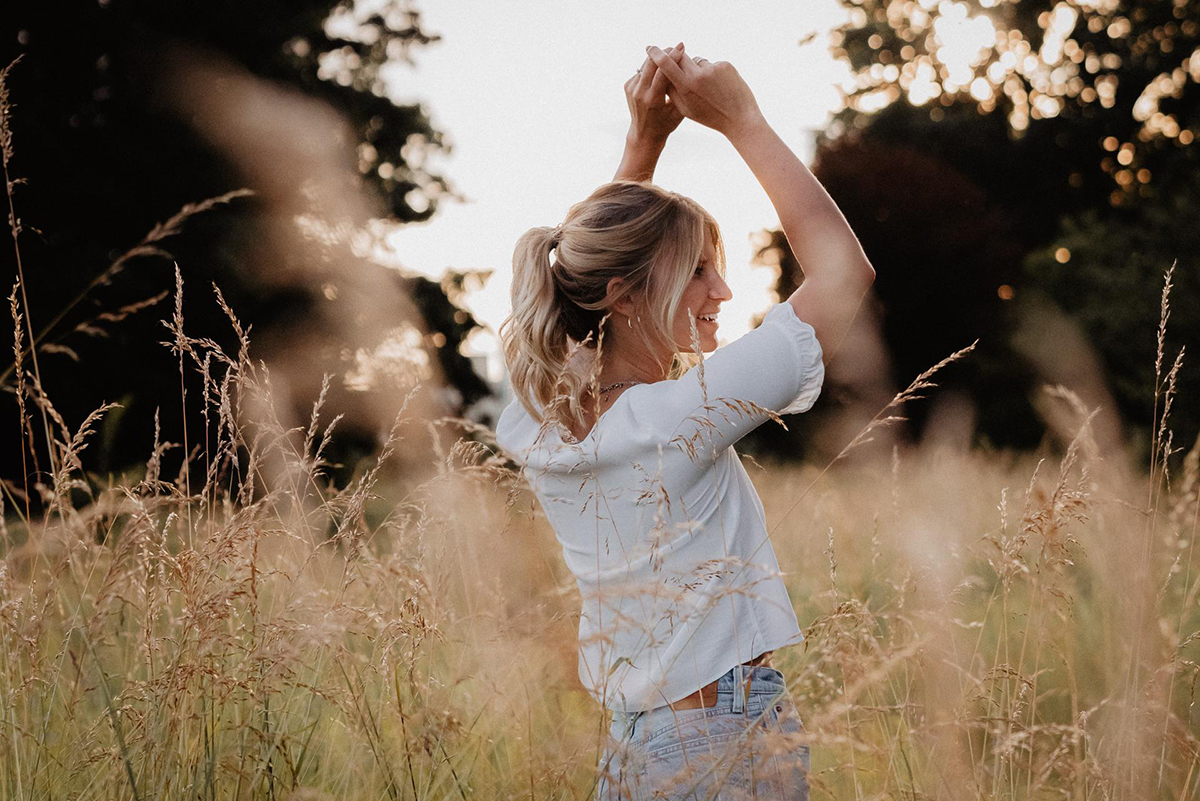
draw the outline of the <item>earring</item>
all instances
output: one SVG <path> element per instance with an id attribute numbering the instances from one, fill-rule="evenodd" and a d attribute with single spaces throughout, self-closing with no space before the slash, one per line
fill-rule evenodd
<path id="1" fill-rule="evenodd" d="M 630 329 L 632 330 L 633 326 L 632 325 L 632 318 L 627 318 L 627 323 Z"/>

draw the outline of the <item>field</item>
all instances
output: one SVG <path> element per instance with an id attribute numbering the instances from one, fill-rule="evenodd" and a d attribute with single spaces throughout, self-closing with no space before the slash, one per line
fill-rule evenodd
<path id="1" fill-rule="evenodd" d="M 58 419 L 50 399 L 30 388 L 58 438 L 55 480 L 41 490 L 50 512 L 27 523 L 17 495 L 6 492 L 0 575 L 0 799 L 193 798 L 585 799 L 592 792 L 607 722 L 575 678 L 577 590 L 530 491 L 491 446 L 490 432 L 462 421 L 399 419 L 381 455 L 346 488 L 330 487 L 321 454 L 337 410 L 315 408 L 308 427 L 286 429 L 270 411 L 271 384 L 243 333 L 241 354 L 222 354 L 211 341 L 189 338 L 179 314 L 171 322 L 182 365 L 205 370 L 210 427 L 192 434 L 196 455 L 177 477 L 160 475 L 161 441 L 143 472 L 106 487 L 81 472 L 81 456 L 98 416 L 75 428 Z M 898 446 L 882 461 L 855 457 L 855 447 L 829 465 L 747 464 L 765 504 L 772 536 L 807 642 L 776 655 L 812 745 L 814 798 L 1185 799 L 1200 793 L 1200 713 L 1194 699 L 1200 654 L 1200 564 L 1196 560 L 1198 448 L 1171 448 L 1168 414 L 1179 364 L 1161 360 L 1155 458 L 1147 473 L 1124 454 L 1099 452 L 1089 411 L 1066 389 L 1047 392 L 1060 409 L 1055 441 L 1039 454 L 984 453 Z M 440 457 L 419 469 L 394 467 L 398 453 L 432 437 Z M 884 410 L 858 442 L 878 434 L 900 404 Z"/>

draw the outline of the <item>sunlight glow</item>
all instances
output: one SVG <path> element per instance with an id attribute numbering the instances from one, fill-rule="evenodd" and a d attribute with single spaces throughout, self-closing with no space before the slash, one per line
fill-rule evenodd
<path id="1" fill-rule="evenodd" d="M 939 44 L 934 52 L 936 57 L 947 69 L 946 80 L 947 90 L 952 83 L 956 88 L 970 84 L 974 77 L 974 68 L 983 61 L 987 53 L 996 41 L 996 29 L 991 19 L 985 16 L 968 17 L 969 8 L 967 4 L 943 0 L 938 7 L 940 15 L 933 23 L 935 40 Z"/>
<path id="2" fill-rule="evenodd" d="M 958 0 L 909 0 L 888 5 L 888 22 L 901 40 L 924 44 L 930 55 L 919 55 L 911 44 L 900 48 L 898 64 L 893 62 L 897 54 L 881 35 L 873 34 L 867 44 L 878 52 L 878 59 L 842 82 L 850 105 L 862 112 L 876 112 L 894 96 L 888 89 L 897 85 L 912 105 L 921 106 L 949 94 L 968 93 L 981 113 L 988 113 L 1002 105 L 1008 109 L 1008 123 L 1015 132 L 1025 131 L 1032 120 L 1057 118 L 1071 102 L 1112 108 L 1116 101 L 1122 56 L 1114 52 L 1098 52 L 1092 44 L 1071 37 L 1080 25 L 1081 9 L 1095 9 L 1086 26 L 1091 34 L 1118 39 L 1133 35 L 1133 20 L 1120 15 L 1117 0 L 1057 0 L 1050 9 L 1038 14 L 1037 25 L 1043 30 L 1037 48 L 1018 28 L 999 30 L 988 15 L 970 16 L 974 5 Z M 1192 135 L 1176 116 L 1159 109 L 1164 98 L 1180 98 L 1188 83 L 1200 81 L 1200 51 L 1199 47 L 1180 64 L 1154 78 L 1144 88 L 1133 109 L 1134 118 L 1143 124 L 1138 139 L 1157 136 L 1191 141 Z M 1167 54 L 1173 45 L 1172 23 L 1155 32 L 1161 50 Z M 865 14 L 851 14 L 852 23 L 866 25 Z M 935 108 L 929 112 L 936 119 L 941 112 Z"/>
<path id="3" fill-rule="evenodd" d="M 1060 2 L 1050 13 L 1050 22 L 1046 28 L 1040 55 L 1042 61 L 1049 65 L 1055 64 L 1062 58 L 1064 44 L 1067 38 L 1074 29 L 1078 18 L 1078 12 L 1066 2 Z"/>
<path id="4" fill-rule="evenodd" d="M 937 73 L 930 59 L 923 57 L 917 62 L 916 73 L 908 87 L 908 99 L 914 105 L 922 105 L 928 101 L 937 97 L 941 94 L 941 88 L 937 80 Z"/>
<path id="5" fill-rule="evenodd" d="M 1133 109 L 1133 117 L 1140 122 L 1144 122 L 1146 130 L 1152 134 L 1160 134 L 1169 138 L 1179 137 L 1182 131 L 1177 118 L 1171 114 L 1164 114 L 1159 110 L 1160 102 L 1163 98 L 1180 98 L 1189 81 L 1195 82 L 1200 79 L 1200 48 L 1197 48 L 1181 65 L 1169 73 L 1162 73 L 1148 83 L 1135 103 Z"/>
<path id="6" fill-rule="evenodd" d="M 343 379 L 346 388 L 353 391 L 364 391 L 389 388 L 408 389 L 419 382 L 424 383 L 432 377 L 432 373 L 429 355 L 424 346 L 422 333 L 411 324 L 407 323 L 388 332 L 385 338 L 373 349 L 359 348 L 354 355 L 352 367 L 344 374 Z"/>
<path id="7" fill-rule="evenodd" d="M 970 92 L 973 98 L 978 101 L 983 101 L 990 100 L 993 96 L 993 91 L 992 86 L 986 78 L 982 77 L 978 77 L 973 80 L 970 86 Z"/>

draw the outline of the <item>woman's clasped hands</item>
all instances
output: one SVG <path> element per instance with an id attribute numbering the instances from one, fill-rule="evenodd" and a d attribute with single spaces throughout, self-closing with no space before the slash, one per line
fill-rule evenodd
<path id="1" fill-rule="evenodd" d="M 626 92 L 636 124 L 639 113 L 665 138 L 686 117 L 728 136 L 741 127 L 751 124 L 762 116 L 753 93 L 732 64 L 726 61 L 711 62 L 701 57 L 687 57 L 682 43 L 665 51 L 652 45 L 647 48 L 648 58 L 640 71 L 626 83 Z"/>
<path id="2" fill-rule="evenodd" d="M 648 56 L 635 74 L 626 81 L 624 89 L 631 116 L 631 124 L 629 136 L 638 141 L 654 144 L 662 144 L 684 119 L 684 115 L 667 94 L 669 83 L 665 74 L 660 71 L 657 64 Z M 686 59 L 681 43 L 662 52 L 676 63 Z"/>

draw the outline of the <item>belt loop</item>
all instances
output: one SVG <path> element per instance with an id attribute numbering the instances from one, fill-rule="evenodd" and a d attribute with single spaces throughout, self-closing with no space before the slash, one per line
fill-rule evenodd
<path id="1" fill-rule="evenodd" d="M 618 713 L 621 715 L 621 721 L 624 730 L 621 738 L 633 742 L 636 728 L 641 717 L 646 713 L 645 709 L 631 713 L 627 712 Z"/>
<path id="2" fill-rule="evenodd" d="M 739 664 L 733 668 L 733 705 L 732 710 L 735 714 L 744 712 L 745 688 L 743 681 L 743 666 Z"/>

